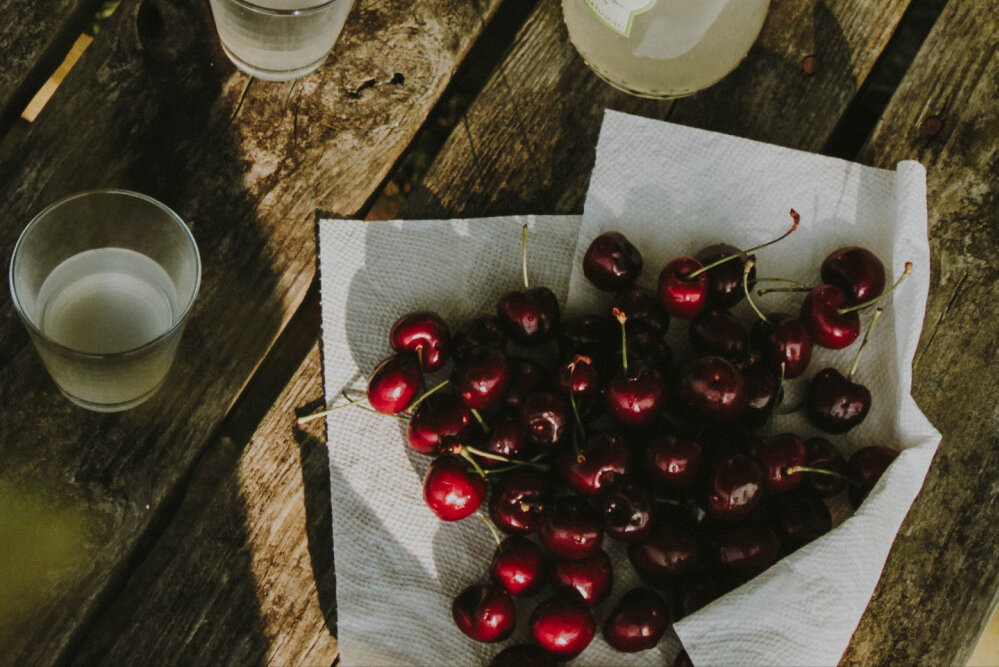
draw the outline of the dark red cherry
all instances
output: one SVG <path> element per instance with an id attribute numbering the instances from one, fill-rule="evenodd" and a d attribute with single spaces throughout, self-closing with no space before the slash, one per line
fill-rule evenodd
<path id="1" fill-rule="evenodd" d="M 525 535 L 537 531 L 541 523 L 541 507 L 548 497 L 550 490 L 548 479 L 539 471 L 524 467 L 503 475 L 493 489 L 488 503 L 489 513 L 494 523 L 502 530 L 507 533 Z"/>
<path id="2" fill-rule="evenodd" d="M 668 433 L 661 432 L 653 435 L 648 442 L 645 449 L 645 459 L 646 469 L 651 477 L 669 490 L 677 491 L 692 488 L 700 471 L 702 448 L 700 444 L 692 439 Z"/>
<path id="3" fill-rule="evenodd" d="M 572 417 L 569 406 L 563 398 L 551 392 L 540 392 L 527 397 L 520 406 L 518 416 L 520 425 L 528 441 L 536 445 L 543 450 L 551 450 L 569 436 L 573 427 Z"/>
<path id="4" fill-rule="evenodd" d="M 367 392 L 368 401 L 373 409 L 384 414 L 397 414 L 405 410 L 416 396 L 420 387 L 422 374 L 416 357 L 408 354 L 397 354 L 382 361 L 374 371 L 368 381 Z"/>
<path id="5" fill-rule="evenodd" d="M 611 312 L 615 308 L 625 315 L 629 323 L 643 321 L 657 331 L 660 337 L 666 335 L 668 329 L 670 318 L 654 292 L 645 288 L 634 286 L 618 293 L 611 302 Z"/>
<path id="6" fill-rule="evenodd" d="M 628 320 L 626 333 L 627 341 L 627 352 L 629 356 L 629 365 L 635 360 L 646 363 L 664 374 L 668 373 L 672 365 L 672 352 L 660 331 L 646 320 L 637 320 L 633 322 Z M 615 368 L 622 368 L 622 351 L 619 349 L 614 351 L 612 362 Z"/>
<path id="7" fill-rule="evenodd" d="M 718 356 L 707 356 L 692 358 L 678 370 L 674 382 L 674 394 L 679 405 L 706 419 L 719 422 L 731 422 L 738 418 L 745 408 L 748 400 L 742 375 L 732 363 Z"/>
<path id="8" fill-rule="evenodd" d="M 694 667 L 694 666 L 689 656 L 685 650 L 681 650 L 677 655 L 673 663 L 672 667 Z"/>
<path id="9" fill-rule="evenodd" d="M 829 254 L 822 263 L 820 273 L 823 282 L 837 286 L 847 297 L 851 303 L 858 304 L 876 298 L 883 293 L 886 283 L 886 274 L 884 266 L 880 259 L 867 249 L 860 247 L 844 247 Z"/>
<path id="10" fill-rule="evenodd" d="M 854 508 L 859 507 L 863 501 L 878 482 L 885 471 L 898 455 L 900 451 L 881 446 L 869 446 L 856 451 L 849 459 L 847 465 L 847 475 L 859 481 L 859 485 L 850 485 L 848 496 L 850 501 Z"/>
<path id="11" fill-rule="evenodd" d="M 624 426 L 637 427 L 649 424 L 657 418 L 666 405 L 666 389 L 660 373 L 648 365 L 639 365 L 633 372 L 620 375 L 611 380 L 603 389 L 603 403 L 608 413 Z"/>
<path id="12" fill-rule="evenodd" d="M 716 538 L 718 560 L 725 571 L 740 580 L 747 580 L 766 570 L 778 560 L 780 555 L 780 542 L 774 530 L 766 526 L 751 524 L 725 529 Z"/>
<path id="13" fill-rule="evenodd" d="M 774 498 L 767 508 L 771 524 L 780 539 L 786 554 L 792 552 L 833 529 L 829 509 L 817 494 L 806 489 L 801 489 Z"/>
<path id="14" fill-rule="evenodd" d="M 610 433 L 596 433 L 590 435 L 584 443 L 579 446 L 578 453 L 571 447 L 563 448 L 558 455 L 559 468 L 568 484 L 582 496 L 590 497 L 595 496 L 611 485 L 625 477 L 630 469 L 630 451 L 621 435 Z"/>
<path id="15" fill-rule="evenodd" d="M 708 573 L 696 573 L 683 577 L 676 586 L 678 601 L 678 615 L 682 617 L 689 616 L 720 597 L 726 593 L 728 589 L 713 572 Z"/>
<path id="16" fill-rule="evenodd" d="M 654 526 L 653 520 L 654 504 L 653 499 L 644 485 L 624 482 L 612 486 L 603 492 L 600 499 L 606 534 L 613 539 L 627 543 L 642 541 L 650 535 Z"/>
<path id="17" fill-rule="evenodd" d="M 600 549 L 603 536 L 602 524 L 598 515 L 584 498 L 576 496 L 565 496 L 548 501 L 543 507 L 539 532 L 542 542 L 556 557 L 570 560 L 586 558 Z"/>
<path id="18" fill-rule="evenodd" d="M 580 654 L 591 642 L 596 632 L 596 624 L 587 606 L 576 594 L 560 594 L 539 604 L 532 614 L 529 623 L 532 636 L 539 646 L 560 661 L 570 660 Z"/>
<path id="19" fill-rule="evenodd" d="M 481 476 L 471 471 L 463 459 L 454 455 L 444 455 L 432 462 L 425 476 L 423 487 L 424 499 L 432 511 L 443 521 L 457 521 L 465 518 L 477 510 L 485 496 L 486 486 Z"/>
<path id="20" fill-rule="evenodd" d="M 871 407 L 871 393 L 864 385 L 851 381 L 834 368 L 827 368 L 818 372 L 809 382 L 805 402 L 805 413 L 809 421 L 819 429 L 832 434 L 843 434 L 860 424 L 867 416 Z"/>
<path id="21" fill-rule="evenodd" d="M 490 565 L 490 577 L 492 581 L 515 597 L 535 595 L 544 587 L 546 576 L 545 560 L 540 548 L 526 537 L 516 535 L 505 538 L 497 547 Z"/>
<path id="22" fill-rule="evenodd" d="M 804 474 L 795 468 L 807 464 L 807 453 L 804 443 L 798 436 L 791 433 L 783 433 L 758 440 L 751 445 L 749 454 L 762 468 L 764 475 L 764 487 L 768 493 L 782 493 L 798 487 L 804 479 Z"/>
<path id="23" fill-rule="evenodd" d="M 503 412 L 491 421 L 491 429 L 485 438 L 485 442 L 476 447 L 481 450 L 488 453 L 514 459 L 523 459 L 528 457 L 529 446 L 520 425 L 519 419 L 511 413 Z M 481 466 L 486 469 L 493 469 L 507 465 L 504 461 L 475 455 L 476 459 Z M 478 428 L 477 424 L 472 428 Z"/>
<path id="24" fill-rule="evenodd" d="M 768 423 L 774 411 L 781 401 L 783 394 L 779 377 L 772 372 L 768 367 L 761 363 L 755 363 L 742 370 L 747 398 L 746 407 L 739 419 L 739 423 L 752 428 L 760 428 Z"/>
<path id="25" fill-rule="evenodd" d="M 618 602 L 605 621 L 602 629 L 604 638 L 616 651 L 632 653 L 654 648 L 670 626 L 669 612 L 662 598 L 655 592 L 647 588 L 636 588 L 627 592 Z"/>
<path id="26" fill-rule="evenodd" d="M 620 232 L 610 231 L 600 235 L 593 240 L 584 255 L 582 266 L 585 277 L 597 288 L 606 291 L 618 291 L 631 285 L 641 273 L 643 264 L 642 256 L 636 247 Z"/>
<path id="27" fill-rule="evenodd" d="M 493 348 L 477 348 L 456 364 L 451 376 L 451 384 L 459 398 L 471 409 L 480 410 L 493 404 L 503 397 L 510 383 L 511 377 L 508 362 L 503 352 Z"/>
<path id="28" fill-rule="evenodd" d="M 481 314 L 469 321 L 452 339 L 452 354 L 456 361 L 462 361 L 472 350 L 483 347 L 504 350 L 507 342 L 507 338 L 495 316 L 487 314 Z"/>
<path id="29" fill-rule="evenodd" d="M 842 475 L 846 475 L 846 460 L 834 445 L 823 437 L 813 437 L 804 442 L 807 454 L 807 467 L 830 471 Z M 842 476 L 805 472 L 806 484 L 816 491 L 822 498 L 831 498 L 842 492 L 847 487 L 847 480 Z"/>
<path id="30" fill-rule="evenodd" d="M 577 355 L 587 356 L 596 360 L 606 355 L 619 344 L 617 324 L 607 317 L 592 315 L 584 315 L 564 322 L 558 335 L 559 350 L 565 356 L 569 357 Z"/>
<path id="31" fill-rule="evenodd" d="M 702 262 L 690 257 L 681 257 L 668 262 L 659 274 L 658 293 L 661 305 L 673 317 L 684 319 L 693 319 L 705 306 L 707 301 L 708 279 L 705 271 L 692 278 L 688 276 L 703 268 Z"/>
<path id="32" fill-rule="evenodd" d="M 757 319 L 750 331 L 750 344 L 762 354 L 764 362 L 772 372 L 779 375 L 781 371 L 781 363 L 785 364 L 783 374 L 786 379 L 793 379 L 803 374 L 811 359 L 813 351 L 812 339 L 803 321 L 784 313 L 767 315 L 767 321 Z"/>
<path id="33" fill-rule="evenodd" d="M 538 646 L 531 644 L 517 644 L 506 648 L 496 655 L 490 663 L 488 667 L 556 667 L 556 663 L 553 657 Z"/>
<path id="34" fill-rule="evenodd" d="M 720 461 L 710 478 L 707 497 L 707 512 L 714 518 L 725 521 L 735 521 L 748 515 L 759 505 L 763 495 L 764 475 L 759 465 L 746 455 L 734 454 Z"/>
<path id="35" fill-rule="evenodd" d="M 596 365 L 590 357 L 577 356 L 563 363 L 556 369 L 555 382 L 557 388 L 567 394 L 571 393 L 577 398 L 597 395 L 600 391 L 600 379 Z"/>
<path id="36" fill-rule="evenodd" d="M 715 266 L 705 272 L 707 276 L 707 302 L 715 308 L 727 309 L 732 308 L 744 298 L 743 275 L 745 268 L 745 257 L 740 256 L 734 259 Z M 734 246 L 722 243 L 709 246 L 697 253 L 695 257 L 702 265 L 707 266 L 727 257 L 740 254 L 742 251 Z M 754 266 L 750 271 L 748 278 L 748 286 L 751 291 L 756 286 L 756 270 Z"/>
<path id="37" fill-rule="evenodd" d="M 696 354 L 701 355 L 714 355 L 729 359 L 734 359 L 744 354 L 747 347 L 747 333 L 740 321 L 727 311 L 707 307 L 692 319 L 688 328 L 688 332 L 691 344 Z"/>
<path id="38" fill-rule="evenodd" d="M 496 586 L 484 585 L 472 585 L 461 591 L 452 603 L 452 617 L 460 630 L 474 640 L 482 642 L 497 642 L 506 639 L 513 633 L 516 619 L 516 610 L 511 596 L 504 590 Z"/>
<path id="39" fill-rule="evenodd" d="M 439 315 L 431 312 L 420 311 L 407 314 L 396 321 L 390 332 L 390 345 L 398 352 L 411 352 L 421 360 L 423 369 L 429 372 L 437 370 L 449 360 L 451 340 L 448 325 Z"/>
<path id="40" fill-rule="evenodd" d="M 556 591 L 578 594 L 587 605 L 592 607 L 600 603 L 610 595 L 613 583 L 613 572 L 611 562 L 607 554 L 602 549 L 585 558 L 576 560 L 557 559 L 553 567 L 552 582 Z"/>
<path id="41" fill-rule="evenodd" d="M 851 345 L 860 335 L 860 318 L 858 312 L 854 311 L 840 314 L 839 309 L 851 306 L 849 300 L 839 288 L 833 285 L 823 284 L 812 289 L 802 302 L 801 317 L 814 343 L 825 348 L 836 350 L 843 349 Z"/>
<path id="42" fill-rule="evenodd" d="M 557 331 L 560 319 L 560 311 L 557 297 L 549 288 L 538 287 L 521 291 L 510 291 L 502 295 L 497 306 L 497 317 L 500 325 L 512 340 L 518 344 L 531 347 L 540 345 L 552 339 Z"/>
<path id="43" fill-rule="evenodd" d="M 526 397 L 538 392 L 550 389 L 551 382 L 548 371 L 532 361 L 521 357 L 513 357 L 508 359 L 511 378 L 509 386 L 503 400 L 508 405 L 517 409 Z"/>
<path id="44" fill-rule="evenodd" d="M 434 455 L 445 452 L 452 446 L 466 439 L 470 431 L 472 416 L 468 408 L 452 394 L 435 393 L 427 397 L 418 405 L 407 428 L 407 439 L 410 446 L 419 453 Z"/>
<path id="45" fill-rule="evenodd" d="M 666 587 L 675 582 L 694 569 L 701 561 L 703 549 L 700 541 L 693 530 L 682 521 L 672 522 L 664 522 L 656 526 L 647 540 L 628 545 L 627 552 L 629 559 L 637 572 L 645 582 L 658 588 Z"/>

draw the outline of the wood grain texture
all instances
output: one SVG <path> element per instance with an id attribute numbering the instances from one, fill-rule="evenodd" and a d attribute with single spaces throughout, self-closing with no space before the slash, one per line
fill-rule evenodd
<path id="1" fill-rule="evenodd" d="M 6 133 L 37 90 L 57 67 L 75 40 L 93 18 L 101 0 L 0 0 L 0 16 L 6 17 L 0 24 L 0 136 Z"/>
<path id="2" fill-rule="evenodd" d="M 20 229 L 45 205 L 77 190 L 108 186 L 136 189 L 163 200 L 188 221 L 200 247 L 204 266 L 201 292 L 167 383 L 149 403 L 119 415 L 98 415 L 75 408 L 59 396 L 29 342 L 5 289 L 0 297 L 0 455 L 5 463 L 3 474 L 32 493 L 80 512 L 82 529 L 72 555 L 44 574 L 40 596 L 8 629 L 0 653 L 19 665 L 60 661 L 79 639 L 78 630 L 105 603 L 153 528 L 163 521 L 204 447 L 299 304 L 314 277 L 314 212 L 317 208 L 354 215 L 374 193 L 425 118 L 499 1 L 424 0 L 406 3 L 369 0 L 355 7 L 332 57 L 320 71 L 293 83 L 273 84 L 252 80 L 236 71 L 220 53 L 206 2 L 185 0 L 127 0 L 57 92 L 17 149 L 0 167 L 0 252 L 5 267 Z"/>
<path id="3" fill-rule="evenodd" d="M 594 158 L 596 141 L 604 110 L 608 108 L 817 152 L 823 145 L 889 39 L 910 0 L 893 0 L 881 3 L 853 0 L 774 2 L 757 43 L 742 64 L 721 83 L 691 97 L 673 102 L 654 102 L 625 95 L 598 79 L 586 66 L 568 40 L 558 1 L 542 0 L 508 54 L 448 142 L 404 212 L 407 217 L 422 216 L 580 212 Z M 813 76 L 803 73 L 801 62 L 809 54 L 821 63 Z"/>
<path id="4" fill-rule="evenodd" d="M 873 600 L 843 661 L 848 664 L 965 664 L 996 605 L 999 588 L 999 527 L 994 519 L 999 511 L 999 401 L 995 391 L 999 380 L 999 195 L 999 1 L 951 0 L 910 68 L 863 153 L 862 160 L 887 168 L 904 159 L 917 159 L 927 167 L 932 280 L 921 342 L 914 364 L 914 398 L 944 437 L 923 489 L 899 533 Z M 943 122 L 938 134 L 933 133 L 933 117 Z"/>

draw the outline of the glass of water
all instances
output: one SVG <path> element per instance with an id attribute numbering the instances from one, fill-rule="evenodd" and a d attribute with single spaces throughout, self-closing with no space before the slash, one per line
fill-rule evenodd
<path id="1" fill-rule="evenodd" d="M 257 78 L 274 81 L 285 81 L 303 76 L 317 69 L 326 59 L 342 29 L 354 0 L 211 0 L 212 10 L 222 46 L 231 61 L 240 69 Z"/>
<path id="2" fill-rule="evenodd" d="M 145 401 L 160 387 L 174 359 L 179 339 L 201 283 L 201 259 L 193 237 L 185 223 L 165 205 L 145 195 L 117 189 L 79 193 L 53 204 L 36 216 L 23 231 L 13 251 L 9 276 L 13 302 L 51 376 L 62 393 L 71 401 L 92 411 L 111 412 L 127 409 Z"/>

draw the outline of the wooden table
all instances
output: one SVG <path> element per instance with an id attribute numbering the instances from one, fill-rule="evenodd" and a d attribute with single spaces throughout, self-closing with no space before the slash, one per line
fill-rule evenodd
<path id="1" fill-rule="evenodd" d="M 925 485 L 900 533 L 876 593 L 842 661 L 851 664 L 963 664 L 996 604 L 999 585 L 999 399 L 999 59 L 999 0 L 786 0 L 774 3 L 760 39 L 740 68 L 715 88 L 676 102 L 649 102 L 617 93 L 590 73 L 568 43 L 557 1 L 360 0 L 330 60 L 313 76 L 288 84 L 253 81 L 225 61 L 204 0 L 126 0 L 29 130 L 0 163 L 0 245 L 5 270 L 20 229 L 45 205 L 78 190 L 110 186 L 139 190 L 163 200 L 191 224 L 205 263 L 201 295 L 167 384 L 150 402 L 122 414 L 102 415 L 77 409 L 57 394 L 15 313 L 6 289 L 0 297 L 0 524 L 38 544 L 30 558 L 0 549 L 8 589 L 0 593 L 0 664 L 331 664 L 337 661 L 335 583 L 326 454 L 321 423 L 296 428 L 295 417 L 322 403 L 314 240 L 315 211 L 362 217 L 452 81 L 478 93 L 400 214 L 407 218 L 581 211 L 602 112 L 607 107 L 888 167 L 915 158 L 928 167 L 933 279 L 915 373 L 914 397 L 945 437 Z M 95 0 L 0 0 L 0 131 L 2 135 L 93 13 Z M 919 32 L 921 20 L 934 25 L 901 81 L 877 80 L 904 30 Z M 876 119 L 870 134 L 854 125 Z"/>

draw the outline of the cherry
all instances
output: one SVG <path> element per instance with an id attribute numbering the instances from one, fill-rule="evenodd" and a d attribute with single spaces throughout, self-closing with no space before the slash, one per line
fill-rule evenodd
<path id="1" fill-rule="evenodd" d="M 513 341 L 521 345 L 533 347 L 540 345 L 552 339 L 557 331 L 560 319 L 560 312 L 557 297 L 549 288 L 538 287 L 521 291 L 510 291 L 502 295 L 497 306 L 497 316 L 501 326 Z"/>
<path id="2" fill-rule="evenodd" d="M 528 445 L 518 419 L 512 413 L 504 412 L 492 420 L 492 426 L 485 443 L 475 448 L 487 453 L 513 459 L 525 457 L 528 449 Z M 506 465 L 503 461 L 473 454 L 483 469 L 491 469 Z"/>
<path id="3" fill-rule="evenodd" d="M 645 364 L 638 364 L 636 368 L 630 370 L 628 365 L 626 315 L 619 311 L 614 311 L 622 329 L 622 373 L 607 383 L 603 390 L 603 399 L 604 405 L 610 415 L 626 426 L 637 427 L 651 423 L 664 408 L 666 396 L 665 386 L 659 372 Z"/>
<path id="4" fill-rule="evenodd" d="M 716 355 L 730 360 L 739 357 L 747 350 L 747 333 L 740 321 L 727 311 L 711 308 L 707 308 L 694 317 L 691 321 L 688 330 L 690 341 L 695 353 L 699 355 Z"/>
<path id="5" fill-rule="evenodd" d="M 568 356 L 580 355 L 596 359 L 603 357 L 614 347 L 616 340 L 615 336 L 616 332 L 614 322 L 608 318 L 595 315 L 586 315 L 565 321 L 558 335 L 559 349 L 563 355 Z"/>
<path id="6" fill-rule="evenodd" d="M 761 363 L 754 363 L 742 370 L 747 398 L 746 406 L 738 422 L 752 428 L 760 428 L 766 425 L 783 396 L 780 379 Z"/>
<path id="7" fill-rule="evenodd" d="M 680 405 L 702 417 L 720 422 L 730 422 L 738 418 L 746 407 L 748 399 L 745 388 L 745 382 L 740 372 L 730 361 L 717 356 L 706 356 L 691 359 L 679 369 L 674 381 L 673 394 Z"/>
<path id="8" fill-rule="evenodd" d="M 643 264 L 642 256 L 636 247 L 620 232 L 610 231 L 597 236 L 591 243 L 584 255 L 582 266 L 585 277 L 597 288 L 606 291 L 616 291 L 631 286 L 641 273 Z"/>
<path id="9" fill-rule="evenodd" d="M 758 440 L 750 447 L 749 454 L 762 468 L 764 473 L 764 486 L 767 492 L 775 494 L 786 492 L 799 486 L 803 480 L 803 473 L 798 471 L 795 467 L 806 465 L 808 460 L 805 445 L 799 437 L 791 433 L 784 433 Z"/>
<path id="10" fill-rule="evenodd" d="M 738 259 L 721 263 L 706 271 L 707 279 L 707 300 L 709 305 L 722 309 L 733 308 L 743 297 L 742 280 L 745 262 L 742 258 L 742 252 L 734 246 L 722 243 L 709 246 L 703 249 L 694 256 L 704 266 L 713 264 L 727 257 L 735 255 Z M 748 279 L 750 290 L 756 285 L 756 274 L 755 269 L 751 269 Z"/>
<path id="11" fill-rule="evenodd" d="M 669 612 L 662 598 L 655 592 L 647 588 L 636 588 L 627 592 L 618 602 L 605 621 L 602 629 L 605 640 L 615 649 L 622 652 L 637 652 L 654 648 L 670 626 Z"/>
<path id="12" fill-rule="evenodd" d="M 806 483 L 822 497 L 827 498 L 836 496 L 846 488 L 847 481 L 844 476 L 846 471 L 846 460 L 833 444 L 824 438 L 818 437 L 813 437 L 804 442 L 807 454 L 807 465 L 811 468 L 831 471 L 839 475 L 832 475 L 806 472 Z"/>
<path id="13" fill-rule="evenodd" d="M 557 559 L 553 567 L 552 578 L 554 588 L 558 591 L 569 593 L 575 593 L 590 607 L 597 605 L 610 595 L 613 583 L 613 572 L 611 562 L 606 552 L 599 550 L 584 559 L 575 560 Z"/>
<path id="14" fill-rule="evenodd" d="M 599 374 L 593 360 L 588 357 L 577 355 L 572 360 L 560 365 L 556 371 L 555 384 L 560 391 L 573 394 L 576 398 L 594 396 L 600 392 Z"/>
<path id="15" fill-rule="evenodd" d="M 833 285 L 823 284 L 812 289 L 805 298 L 801 307 L 801 318 L 805 324 L 815 344 L 834 350 L 844 349 L 856 341 L 860 333 L 860 319 L 857 311 L 839 312 L 851 304 L 841 289 Z"/>
<path id="16" fill-rule="evenodd" d="M 572 427 L 572 418 L 569 407 L 562 398 L 552 392 L 539 392 L 527 397 L 519 407 L 519 423 L 528 440 L 544 450 L 551 450 L 570 434 Z"/>
<path id="17" fill-rule="evenodd" d="M 858 508 L 880 479 L 884 472 L 900 453 L 896 450 L 881 446 L 867 446 L 854 453 L 847 462 L 847 470 L 849 476 L 858 480 L 860 485 L 850 485 L 848 496 L 850 501 L 854 508 Z"/>
<path id="18" fill-rule="evenodd" d="M 645 460 L 646 468 L 651 477 L 670 490 L 682 490 L 690 488 L 694 485 L 700 470 L 702 454 L 702 447 L 696 440 L 667 433 L 657 433 L 652 436 L 645 447 Z"/>
<path id="19" fill-rule="evenodd" d="M 538 646 L 531 644 L 516 644 L 506 648 L 496 655 L 490 663 L 488 667 L 557 667 L 554 658 Z"/>
<path id="20" fill-rule="evenodd" d="M 757 320 L 751 328 L 749 336 L 750 345 L 761 352 L 764 361 L 774 373 L 779 373 L 782 363 L 784 366 L 784 377 L 788 379 L 796 378 L 803 374 L 810 362 L 813 351 L 813 341 L 803 321 L 784 313 L 776 313 Z"/>
<path id="21" fill-rule="evenodd" d="M 744 454 L 734 454 L 722 460 L 718 465 L 710 478 L 708 487 L 707 512 L 716 519 L 730 521 L 741 519 L 751 513 L 759 504 L 763 496 L 764 475 L 758 464 Z"/>
<path id="22" fill-rule="evenodd" d="M 367 397 L 372 408 L 383 414 L 397 414 L 405 410 L 416 396 L 420 388 L 422 375 L 417 358 L 408 354 L 397 354 L 382 361 L 373 372 L 368 382 Z"/>
<path id="23" fill-rule="evenodd" d="M 459 397 L 470 409 L 479 410 L 487 407 L 498 401 L 505 394 L 511 379 L 509 364 L 503 352 L 493 348 L 476 348 L 456 364 L 451 376 L 451 384 Z"/>
<path id="24" fill-rule="evenodd" d="M 886 275 L 883 263 L 870 251 L 861 247 L 845 247 L 830 253 L 821 264 L 820 273 L 823 283 L 835 285 L 847 296 L 850 302 L 856 304 L 878 297 L 883 293 L 886 283 Z"/>
<path id="25" fill-rule="evenodd" d="M 716 538 L 718 559 L 723 569 L 740 580 L 747 580 L 766 570 L 778 560 L 780 555 L 780 541 L 773 529 L 760 525 L 750 524 L 730 528 L 720 533 Z"/>
<path id="26" fill-rule="evenodd" d="M 670 319 L 655 293 L 650 290 L 641 287 L 633 286 L 618 293 L 611 302 L 611 312 L 615 309 L 625 314 L 628 321 L 632 322 L 643 321 L 657 331 L 660 336 L 664 336 L 667 332 Z"/>
<path id="27" fill-rule="evenodd" d="M 506 538 L 498 545 L 490 565 L 490 577 L 494 583 L 515 597 L 535 595 L 545 586 L 545 560 L 540 548 L 526 537 L 515 535 Z"/>
<path id="28" fill-rule="evenodd" d="M 434 394 L 426 397 L 418 406 L 407 428 L 407 440 L 412 449 L 423 454 L 439 454 L 468 437 L 472 416 L 467 407 L 452 394 Z"/>
<path id="29" fill-rule="evenodd" d="M 622 436 L 612 433 L 600 433 L 591 435 L 577 451 L 567 448 L 562 450 L 558 456 L 559 467 L 567 483 L 582 496 L 590 497 L 595 496 L 603 490 L 628 474 L 630 467 L 630 451 Z"/>
<path id="30" fill-rule="evenodd" d="M 474 640 L 482 642 L 497 642 L 508 638 L 515 628 L 516 612 L 512 597 L 504 590 L 496 586 L 484 585 L 472 585 L 461 591 L 452 603 L 452 617 L 460 630 Z"/>
<path id="31" fill-rule="evenodd" d="M 779 496 L 768 507 L 770 522 L 779 537 L 785 552 L 790 553 L 828 532 L 832 529 L 832 519 L 828 508 L 817 494 L 803 490 L 798 490 Z"/>
<path id="32" fill-rule="evenodd" d="M 548 372 L 539 365 L 532 361 L 521 357 L 508 358 L 511 378 L 509 386 L 503 400 L 508 405 L 515 408 L 519 406 L 527 396 L 550 388 L 550 381 Z"/>
<path id="33" fill-rule="evenodd" d="M 485 496 L 486 486 L 481 476 L 469 471 L 464 460 L 456 455 L 447 454 L 433 461 L 427 471 L 423 486 L 424 499 L 432 511 L 443 521 L 457 521 L 465 518 L 477 510 Z"/>
<path id="34" fill-rule="evenodd" d="M 672 666 L 673 667 L 694 667 L 694 666 L 688 654 L 685 650 L 681 650 L 677 655 Z"/>
<path id="35" fill-rule="evenodd" d="M 626 482 L 613 485 L 601 495 L 601 500 L 605 531 L 608 536 L 620 542 L 631 543 L 645 540 L 653 531 L 653 500 L 644 486 Z"/>
<path id="36" fill-rule="evenodd" d="M 672 353 L 661 332 L 646 320 L 638 320 L 634 321 L 628 320 L 625 345 L 611 357 L 615 364 L 620 366 L 623 362 L 622 355 L 627 351 L 629 362 L 633 360 L 647 363 L 662 373 L 668 373 L 672 364 Z"/>
<path id="37" fill-rule="evenodd" d="M 692 530 L 686 526 L 685 521 L 659 523 L 646 541 L 628 545 L 627 552 L 630 561 L 641 578 L 650 585 L 660 588 L 666 587 L 693 570 L 700 562 L 703 550 L 700 541 Z"/>
<path id="38" fill-rule="evenodd" d="M 563 496 L 546 503 L 543 508 L 539 532 L 542 542 L 556 557 L 573 560 L 586 558 L 600 549 L 603 536 L 603 530 L 599 517 L 585 499 L 575 496 Z"/>
<path id="39" fill-rule="evenodd" d="M 501 350 L 505 349 L 507 338 L 495 316 L 487 314 L 483 314 L 475 317 L 471 320 L 452 339 L 452 354 L 456 361 L 461 361 L 474 349 L 485 347 Z"/>
<path id="40" fill-rule="evenodd" d="M 694 258 L 682 257 L 668 262 L 661 271 L 659 278 L 659 302 L 670 316 L 682 319 L 690 319 L 697 315 L 705 306 L 707 300 L 708 276 L 701 270 L 705 267 Z"/>
<path id="41" fill-rule="evenodd" d="M 417 355 L 425 371 L 431 372 L 440 369 L 447 361 L 450 354 L 450 331 L 445 321 L 436 313 L 423 311 L 406 314 L 396 321 L 390 332 L 390 345 L 398 352 L 411 352 Z"/>
<path id="42" fill-rule="evenodd" d="M 678 601 L 678 613 L 680 617 L 689 616 L 720 597 L 727 592 L 727 588 L 723 585 L 718 576 L 713 572 L 707 574 L 702 572 L 693 574 L 685 577 L 678 582 L 677 589 Z"/>
<path id="43" fill-rule="evenodd" d="M 520 468 L 502 476 L 493 490 L 488 503 L 489 514 L 495 524 L 506 533 L 525 535 L 537 531 L 541 523 L 541 506 L 547 499 L 550 490 L 547 478 L 537 470 L 526 468 Z"/>
<path id="44" fill-rule="evenodd" d="M 587 606 L 578 595 L 568 594 L 560 594 L 539 604 L 530 617 L 529 624 L 532 636 L 539 646 L 560 661 L 570 660 L 580 654 L 591 642 L 596 632 L 596 624 Z"/>

